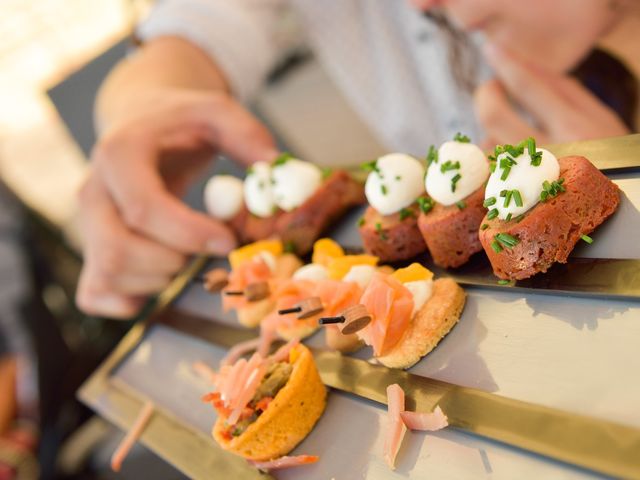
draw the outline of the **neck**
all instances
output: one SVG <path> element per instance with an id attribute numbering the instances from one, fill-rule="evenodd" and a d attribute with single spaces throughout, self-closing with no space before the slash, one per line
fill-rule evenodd
<path id="1" fill-rule="evenodd" d="M 620 18 L 607 34 L 602 37 L 598 44 L 599 47 L 616 57 L 626 65 L 636 78 L 640 79 L 640 8 L 634 2 L 630 2 L 620 16 Z"/>

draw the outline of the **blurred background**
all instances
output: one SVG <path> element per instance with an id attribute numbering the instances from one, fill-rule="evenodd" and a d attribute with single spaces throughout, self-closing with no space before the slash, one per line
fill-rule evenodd
<path id="1" fill-rule="evenodd" d="M 0 480 L 15 478 L 116 478 L 108 468 L 108 458 L 122 434 L 88 412 L 75 398 L 75 392 L 130 327 L 132 323 L 87 317 L 77 310 L 73 302 L 81 261 L 77 230 L 75 226 L 76 195 L 88 170 L 90 151 L 94 141 L 92 106 L 99 84 L 112 66 L 135 48 L 132 34 L 136 24 L 148 14 L 154 0 L 0 0 Z M 353 113 L 304 46 L 296 47 L 272 74 L 270 80 L 251 108 L 273 129 L 282 144 L 304 158 L 322 164 L 346 164 L 374 158 L 384 150 Z M 137 447 L 118 478 L 183 478 L 180 474 L 142 447 Z M 199 205 L 202 181 L 190 194 L 192 203 Z"/>

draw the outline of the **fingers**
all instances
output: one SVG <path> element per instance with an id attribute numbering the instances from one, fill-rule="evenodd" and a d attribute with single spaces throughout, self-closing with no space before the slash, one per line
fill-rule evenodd
<path id="1" fill-rule="evenodd" d="M 474 107 L 477 116 L 492 144 L 489 148 L 493 148 L 497 144 L 503 144 L 507 143 L 514 144 L 529 136 L 535 136 L 541 144 L 545 142 L 545 135 L 531 127 L 514 108 L 500 82 L 494 79 L 487 82 L 478 87 L 474 93 Z"/>
<path id="2" fill-rule="evenodd" d="M 505 50 L 492 44 L 486 44 L 484 50 L 485 56 L 495 71 L 500 81 L 505 87 L 511 97 L 534 117 L 543 128 L 552 129 L 557 126 L 558 120 L 572 116 L 573 110 L 571 106 L 558 91 L 551 87 L 548 81 L 544 81 L 538 70 L 527 65 Z"/>
<path id="3" fill-rule="evenodd" d="M 135 314 L 145 301 L 145 296 L 159 292 L 168 284 L 171 278 L 184 264 L 186 260 L 184 256 L 172 250 L 129 231 L 121 221 L 105 187 L 93 176 L 84 187 L 81 194 L 80 223 L 85 243 L 83 270 L 80 279 L 76 298 L 78 306 L 87 313 L 118 318 L 127 318 Z"/>
<path id="4" fill-rule="evenodd" d="M 125 137 L 117 136 L 102 144 L 94 153 L 94 161 L 117 205 L 124 222 L 129 228 L 182 253 L 207 252 L 216 255 L 224 255 L 234 248 L 236 243 L 233 234 L 226 226 L 203 214 L 194 211 L 168 192 L 159 174 L 155 160 L 157 153 L 149 143 L 131 136 L 131 132 Z"/>

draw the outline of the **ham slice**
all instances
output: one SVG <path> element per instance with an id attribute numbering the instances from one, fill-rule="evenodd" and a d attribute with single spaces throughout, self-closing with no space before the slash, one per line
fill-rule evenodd
<path id="1" fill-rule="evenodd" d="M 404 423 L 410 430 L 431 431 L 436 431 L 444 428 L 448 426 L 448 418 L 442 411 L 438 405 L 432 413 L 424 413 L 403 411 L 400 415 Z"/>
<path id="2" fill-rule="evenodd" d="M 138 439 L 141 435 L 154 412 L 155 407 L 153 403 L 148 400 L 143 406 L 133 425 L 119 445 L 113 454 L 111 460 L 111 467 L 113 471 L 118 472 L 120 471 L 122 463 Z"/>
<path id="3" fill-rule="evenodd" d="M 230 349 L 225 357 L 221 360 L 220 364 L 221 366 L 234 364 L 239 358 L 246 354 L 259 348 L 261 340 L 258 336 L 257 338 L 241 342 L 235 345 Z"/>
<path id="4" fill-rule="evenodd" d="M 407 429 L 401 418 L 401 414 L 404 410 L 405 404 L 405 397 L 404 392 L 398 384 L 392 384 L 387 387 L 388 418 L 387 431 L 384 447 L 384 458 L 391 469 L 395 469 L 395 459 L 400 448 L 403 439 Z"/>
<path id="5" fill-rule="evenodd" d="M 250 464 L 259 469 L 264 471 L 294 467 L 314 463 L 319 460 L 319 456 L 309 455 L 301 455 L 297 456 L 284 456 L 274 460 L 259 462 L 253 461 L 249 461 Z"/>

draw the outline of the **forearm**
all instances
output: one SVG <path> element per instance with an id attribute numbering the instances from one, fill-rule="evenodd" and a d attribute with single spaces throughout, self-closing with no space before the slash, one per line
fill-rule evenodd
<path id="1" fill-rule="evenodd" d="M 217 90 L 230 91 L 223 74 L 207 54 L 192 43 L 178 37 L 159 37 L 142 46 L 136 54 L 120 62 L 108 76 L 101 87 L 97 98 L 95 116 L 98 130 L 103 130 L 112 124 L 136 111 L 136 106 L 148 100 L 150 92 L 168 87 L 202 90 Z"/>

